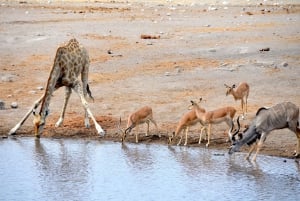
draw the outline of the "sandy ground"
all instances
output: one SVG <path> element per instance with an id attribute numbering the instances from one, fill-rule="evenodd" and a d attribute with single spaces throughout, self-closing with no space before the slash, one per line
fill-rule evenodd
<path id="1" fill-rule="evenodd" d="M 0 99 L 5 102 L 5 109 L 0 111 L 0 133 L 4 138 L 8 132 L 18 122 L 32 105 L 45 92 L 38 87 L 45 87 L 54 58 L 58 46 L 74 36 L 89 52 L 91 61 L 89 79 L 90 87 L 96 100 L 88 105 L 107 134 L 99 140 L 120 141 L 120 133 L 117 128 L 118 120 L 122 118 L 121 128 L 125 128 L 127 115 L 145 105 L 151 106 L 162 137 L 159 138 L 153 126 L 150 127 L 151 136 L 145 137 L 146 125 L 140 127 L 140 142 L 167 144 L 168 136 L 174 131 L 181 116 L 188 111 L 190 100 L 196 100 L 202 97 L 206 100 L 202 105 L 207 111 L 225 106 L 234 106 L 241 115 L 240 101 L 235 102 L 232 96 L 226 97 L 224 83 L 230 85 L 245 81 L 250 84 L 250 93 L 248 101 L 248 112 L 246 120 L 242 121 L 243 126 L 249 124 L 258 108 L 265 106 L 270 106 L 283 101 L 290 101 L 300 106 L 300 68 L 300 5 L 292 1 L 282 4 L 278 1 L 233 1 L 234 3 L 211 1 L 202 1 L 198 4 L 193 1 L 167 1 L 135 2 L 103 1 L 75 2 L 53 1 L 49 4 L 42 1 L 0 1 L 0 93 Z M 77 94 L 71 97 L 64 124 L 61 128 L 53 127 L 59 116 L 63 101 L 64 90 L 60 89 L 54 93 L 50 106 L 50 114 L 42 137 L 52 137 L 99 138 L 93 125 L 88 129 L 84 127 L 83 110 Z M 272 132 L 267 139 L 261 153 L 276 156 L 291 157 L 296 147 L 296 135 L 285 129 Z M 231 145 L 226 141 L 227 124 L 213 125 L 211 148 L 226 149 Z M 188 146 L 205 147 L 205 141 L 198 146 L 199 125 L 190 129 Z M 30 117 L 17 133 L 17 136 L 33 136 L 32 117 Z M 142 34 L 161 37 L 158 39 L 141 39 Z M 9 108 L 12 102 L 18 102 L 18 109 Z M 134 136 L 129 136 L 126 141 L 134 142 Z M 270 51 L 259 51 L 268 47 Z M 249 147 L 244 147 L 243 151 L 247 151 Z"/>

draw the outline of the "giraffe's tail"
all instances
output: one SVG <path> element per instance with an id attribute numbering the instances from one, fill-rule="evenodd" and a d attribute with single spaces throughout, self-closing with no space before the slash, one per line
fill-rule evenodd
<path id="1" fill-rule="evenodd" d="M 88 83 L 86 89 L 88 94 L 90 98 L 94 101 L 94 97 L 92 96 L 92 92 L 90 90 L 89 85 Z"/>

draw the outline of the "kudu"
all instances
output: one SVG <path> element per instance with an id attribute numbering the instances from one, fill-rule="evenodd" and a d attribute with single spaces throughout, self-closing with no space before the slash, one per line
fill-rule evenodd
<path id="1" fill-rule="evenodd" d="M 232 135 L 232 139 L 233 143 L 229 150 L 229 154 L 239 151 L 240 147 L 245 144 L 252 145 L 247 156 L 246 155 L 246 159 L 250 158 L 251 154 L 256 146 L 256 152 L 251 161 L 256 161 L 257 154 L 258 154 L 268 134 L 272 131 L 278 129 L 282 129 L 287 128 L 294 132 L 297 136 L 297 140 L 296 156 L 299 156 L 300 146 L 300 129 L 298 128 L 299 124 L 299 108 L 294 104 L 290 102 L 284 102 L 276 105 L 270 108 L 263 107 L 258 110 L 254 119 L 248 129 L 243 132 L 242 139 L 238 140 L 235 140 L 234 136 L 239 133 L 239 130 Z"/>

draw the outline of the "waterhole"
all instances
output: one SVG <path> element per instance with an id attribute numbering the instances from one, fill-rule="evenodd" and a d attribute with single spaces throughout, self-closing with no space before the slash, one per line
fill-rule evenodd
<path id="1" fill-rule="evenodd" d="M 127 201 L 169 200 L 175 201 L 190 200 L 300 200 L 300 171 L 299 162 L 293 160 L 259 155 L 255 164 L 244 160 L 245 154 L 239 153 L 229 156 L 226 151 L 194 147 L 183 147 L 147 144 L 127 144 L 123 145 L 119 143 L 85 140 L 56 139 L 11 138 L 0 140 L 0 200 L 6 201 L 21 200 L 42 200 L 46 201 L 61 200 L 120 200 Z"/>

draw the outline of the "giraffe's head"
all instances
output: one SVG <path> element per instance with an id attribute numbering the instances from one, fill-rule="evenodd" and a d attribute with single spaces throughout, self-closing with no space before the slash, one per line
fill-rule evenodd
<path id="1" fill-rule="evenodd" d="M 46 117 L 48 112 L 47 111 L 45 115 L 41 115 L 40 113 L 36 113 L 35 109 L 33 110 L 34 120 L 33 119 L 34 129 L 35 135 L 38 139 L 39 138 L 41 133 L 42 133 L 45 123 L 45 117 Z"/>

